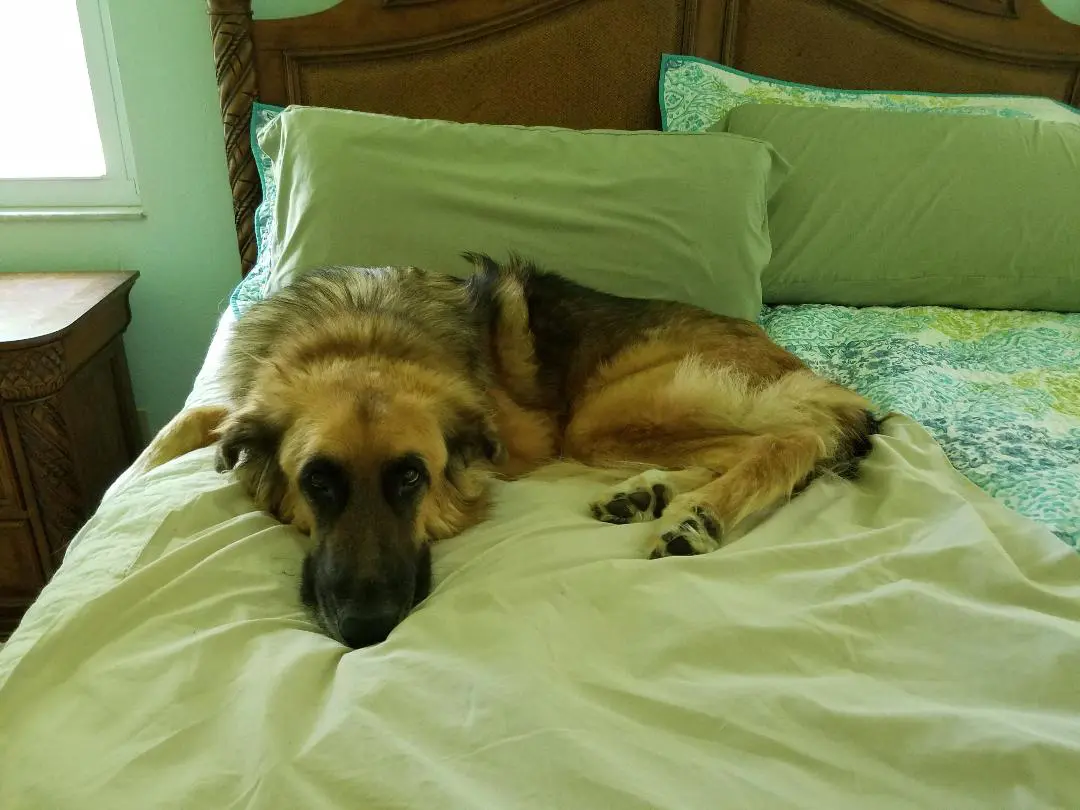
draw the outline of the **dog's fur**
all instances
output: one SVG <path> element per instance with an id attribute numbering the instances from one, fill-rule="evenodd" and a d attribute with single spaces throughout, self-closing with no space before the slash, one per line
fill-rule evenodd
<path id="1" fill-rule="evenodd" d="M 809 371 L 799 359 L 775 345 L 758 325 L 675 303 L 622 298 L 590 290 L 516 258 L 501 266 L 487 256 L 469 255 L 477 269 L 467 281 L 410 268 L 331 268 L 308 274 L 249 311 L 238 323 L 225 359 L 229 404 L 183 412 L 153 441 L 143 464 L 148 467 L 219 439 L 218 469 L 235 471 L 258 505 L 319 540 L 317 550 L 305 563 L 304 597 L 331 633 L 355 646 L 382 638 L 426 590 L 426 544 L 459 533 L 483 518 L 490 475 L 517 476 L 560 457 L 593 466 L 643 465 L 647 468 L 590 506 L 595 518 L 611 523 L 658 520 L 652 557 L 710 552 L 746 517 L 781 503 L 825 470 L 851 477 L 878 427 L 864 398 Z"/>

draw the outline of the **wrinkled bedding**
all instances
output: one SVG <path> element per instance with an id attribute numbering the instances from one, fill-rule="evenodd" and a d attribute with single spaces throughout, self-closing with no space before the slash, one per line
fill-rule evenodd
<path id="1" fill-rule="evenodd" d="M 824 478 L 723 549 L 705 557 L 644 561 L 651 525 L 609 526 L 592 521 L 585 504 L 610 481 L 605 473 L 548 473 L 498 487 L 491 521 L 434 549 L 436 586 L 431 596 L 380 646 L 351 652 L 318 632 L 298 603 L 297 575 L 307 539 L 258 511 L 231 478 L 214 473 L 210 448 L 178 459 L 147 475 L 118 480 L 0 657 L 0 808 L 46 808 L 679 808 L 1065 808 L 1080 794 L 1080 557 L 1048 528 L 1009 509 L 956 471 L 925 429 L 902 415 L 888 420 L 857 483 Z M 192 404 L 220 397 L 214 374 L 223 340 L 219 335 L 191 399 Z M 783 340 L 797 343 L 797 329 L 769 326 Z"/>

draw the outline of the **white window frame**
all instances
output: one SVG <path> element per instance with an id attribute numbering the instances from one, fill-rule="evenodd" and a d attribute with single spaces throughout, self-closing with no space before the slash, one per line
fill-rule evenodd
<path id="1" fill-rule="evenodd" d="M 140 201 L 114 44 L 107 0 L 76 0 L 90 83 L 106 167 L 105 176 L 95 178 L 0 178 L 0 219 L 87 217 L 102 218 L 125 218 L 141 216 Z"/>

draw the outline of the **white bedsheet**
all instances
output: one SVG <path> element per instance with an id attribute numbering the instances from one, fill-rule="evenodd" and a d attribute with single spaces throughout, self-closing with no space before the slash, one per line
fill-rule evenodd
<path id="1" fill-rule="evenodd" d="M 436 590 L 381 646 L 351 652 L 317 632 L 298 602 L 296 578 L 306 539 L 257 511 L 230 477 L 214 474 L 210 449 L 179 459 L 143 477 L 119 481 L 0 657 L 0 809 L 61 808 L 672 808 L 950 808 L 1072 808 L 1080 799 L 1080 559 L 1047 531 L 1005 509 L 953 471 L 923 429 L 901 417 L 888 421 L 858 484 L 823 479 L 731 545 L 707 557 L 644 561 L 650 525 L 608 526 L 592 522 L 585 505 L 607 476 L 543 477 L 499 486 L 493 520 L 435 548 Z M 191 401 L 214 399 L 215 349 Z"/>

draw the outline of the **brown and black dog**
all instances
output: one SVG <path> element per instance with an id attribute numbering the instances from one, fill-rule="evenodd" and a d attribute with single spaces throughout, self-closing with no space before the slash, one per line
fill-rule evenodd
<path id="1" fill-rule="evenodd" d="M 852 476 L 879 425 L 862 397 L 809 371 L 799 359 L 775 345 L 758 325 L 681 304 L 616 297 L 584 287 L 516 258 L 502 266 L 486 256 L 468 255 L 477 269 L 465 280 L 409 268 L 330 268 L 308 274 L 252 308 L 236 325 L 224 362 L 229 404 L 182 412 L 156 437 L 140 462 L 145 469 L 219 439 L 218 470 L 234 470 L 258 505 L 317 540 L 303 567 L 301 595 L 328 633 L 354 648 L 381 641 L 427 591 L 430 579 L 429 543 L 458 533 L 483 519 L 490 476 L 519 476 L 558 458 L 606 468 L 638 464 L 642 470 L 590 506 L 593 517 L 609 523 L 656 521 L 654 557 L 714 551 L 742 519 L 782 503 L 823 470 Z"/>

